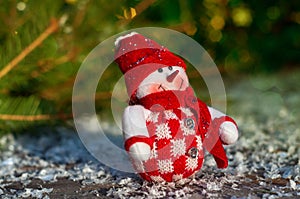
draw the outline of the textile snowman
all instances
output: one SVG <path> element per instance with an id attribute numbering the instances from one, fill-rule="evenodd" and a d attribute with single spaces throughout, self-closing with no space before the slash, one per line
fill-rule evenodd
<path id="1" fill-rule="evenodd" d="M 208 106 L 203 102 L 195 97 L 193 90 L 190 86 L 185 70 L 186 66 L 183 60 L 173 54 L 166 48 L 161 46 L 152 40 L 134 32 L 120 37 L 115 41 L 116 51 L 115 55 L 116 61 L 124 75 L 127 91 L 130 98 L 129 105 L 124 111 L 122 125 L 126 151 L 127 151 L 135 169 L 140 175 L 144 179 L 148 181 L 163 182 L 180 181 L 191 176 L 201 168 L 204 156 L 204 149 L 212 154 L 219 168 L 225 168 L 229 165 L 223 145 L 233 144 L 238 139 L 238 131 L 237 126 L 233 119 L 218 111 Z"/>

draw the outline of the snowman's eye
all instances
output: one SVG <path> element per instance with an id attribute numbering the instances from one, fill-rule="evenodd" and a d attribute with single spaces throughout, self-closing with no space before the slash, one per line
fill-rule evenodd
<path id="1" fill-rule="evenodd" d="M 158 71 L 158 72 L 162 73 L 160 72 L 163 72 L 163 69 L 161 68 L 159 68 Z"/>
<path id="2" fill-rule="evenodd" d="M 174 68 L 171 66 L 169 66 L 168 69 L 171 70 Z"/>

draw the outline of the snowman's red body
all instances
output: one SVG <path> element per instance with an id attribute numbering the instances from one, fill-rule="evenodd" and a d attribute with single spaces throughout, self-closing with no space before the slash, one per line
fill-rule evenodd
<path id="1" fill-rule="evenodd" d="M 131 51 L 125 52 L 119 47 L 117 55 L 117 61 L 121 69 L 125 74 L 125 78 L 128 92 L 131 99 L 129 108 L 132 107 L 131 113 L 125 110 L 123 119 L 125 143 L 125 149 L 129 152 L 133 165 L 136 170 L 145 180 L 158 182 L 165 181 L 177 181 L 188 177 L 192 175 L 201 168 L 204 156 L 204 150 L 209 151 L 214 157 L 219 168 L 226 168 L 228 164 L 227 157 L 222 145 L 227 143 L 220 139 L 219 131 L 221 125 L 225 122 L 231 122 L 236 127 L 235 122 L 229 117 L 221 114 L 217 117 L 213 117 L 207 105 L 195 97 L 192 88 L 187 85 L 183 86 L 184 82 L 189 81 L 182 75 L 179 79 L 179 84 L 175 82 L 174 78 L 181 73 L 186 73 L 177 66 L 185 67 L 183 61 L 164 49 L 160 48 L 159 45 L 139 35 L 136 35 L 136 41 L 131 34 L 123 44 L 128 48 L 128 42 Z M 144 82 L 142 77 L 145 76 L 144 71 L 149 80 L 157 78 L 149 76 L 155 70 L 163 71 L 157 63 L 167 65 L 170 70 L 166 79 L 162 90 L 159 90 L 162 84 L 157 87 L 156 82 Z M 132 42 L 140 42 L 139 45 L 144 47 L 142 51 L 131 46 Z M 162 61 L 160 53 L 166 53 L 163 58 L 169 58 Z M 143 68 L 139 65 L 153 63 Z M 135 67 L 139 70 L 132 72 L 130 70 Z M 168 90 L 168 81 L 173 89 Z M 149 46 L 149 42 L 151 47 L 156 46 L 150 49 L 145 47 Z M 173 69 L 171 66 L 176 66 L 177 70 Z M 135 157 L 133 153 L 138 154 Z"/>

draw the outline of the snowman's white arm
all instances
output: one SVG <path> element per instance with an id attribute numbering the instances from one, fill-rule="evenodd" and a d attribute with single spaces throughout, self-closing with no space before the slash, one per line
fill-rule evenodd
<path id="1" fill-rule="evenodd" d="M 218 118 L 226 116 L 223 112 L 220 111 L 208 106 L 209 111 L 211 115 L 212 120 L 216 118 Z"/>
<path id="2" fill-rule="evenodd" d="M 130 154 L 133 159 L 140 161 L 143 161 L 148 160 L 151 154 L 151 147 L 147 141 L 146 140 L 150 141 L 149 136 L 149 135 L 146 124 L 146 119 L 150 113 L 151 112 L 143 107 L 144 106 L 139 105 L 135 105 L 133 106 L 128 106 L 125 110 L 123 116 L 122 124 L 123 128 L 123 133 L 125 141 L 125 147 L 126 149 Z M 128 143 L 129 140 L 129 145 Z"/>
<path id="3" fill-rule="evenodd" d="M 138 105 L 132 105 L 134 106 L 129 106 L 124 110 L 122 122 L 123 130 L 123 132 L 125 140 L 129 139 L 130 137 L 137 136 L 142 136 L 149 137 L 149 135 L 146 124 L 146 118 L 150 113 L 151 112 L 143 107 L 144 106 Z"/>
<path id="4" fill-rule="evenodd" d="M 221 112 L 211 107 L 208 107 L 209 111 L 211 115 L 212 120 L 219 118 L 224 118 L 224 121 L 222 123 L 219 128 L 219 135 L 224 144 L 231 144 L 235 143 L 238 138 L 238 130 L 236 124 L 231 121 L 229 121 L 226 119 L 225 118 L 228 117 L 228 116 Z"/>

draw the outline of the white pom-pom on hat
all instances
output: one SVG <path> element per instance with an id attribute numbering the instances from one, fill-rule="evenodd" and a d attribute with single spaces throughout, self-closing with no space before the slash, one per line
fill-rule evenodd
<path id="1" fill-rule="evenodd" d="M 132 36 L 139 33 L 136 32 L 132 32 L 128 34 L 123 36 L 118 37 L 115 41 L 115 43 L 114 43 L 116 48 L 118 48 L 120 44 L 120 41 L 124 39 Z"/>

